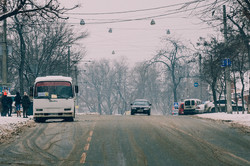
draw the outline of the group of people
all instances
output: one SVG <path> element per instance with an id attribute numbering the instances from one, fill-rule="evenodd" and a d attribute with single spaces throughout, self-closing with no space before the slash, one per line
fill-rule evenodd
<path id="1" fill-rule="evenodd" d="M 22 98 L 19 92 L 17 92 L 15 98 L 14 97 L 15 105 L 16 109 L 17 117 L 21 117 L 21 104 L 23 108 L 23 118 L 28 118 L 27 113 L 30 106 L 31 102 L 29 98 L 29 97 L 26 92 L 24 92 L 24 96 Z M 7 116 L 7 114 L 10 118 L 12 115 L 12 109 L 13 99 L 11 97 L 7 96 L 7 92 L 3 92 L 2 98 L 1 101 L 2 107 L 1 116 Z"/>

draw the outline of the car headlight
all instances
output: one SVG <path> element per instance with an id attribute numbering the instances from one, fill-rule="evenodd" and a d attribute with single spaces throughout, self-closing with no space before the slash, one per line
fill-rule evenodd
<path id="1" fill-rule="evenodd" d="M 147 107 L 145 108 L 143 109 L 145 110 L 149 110 L 151 108 Z"/>

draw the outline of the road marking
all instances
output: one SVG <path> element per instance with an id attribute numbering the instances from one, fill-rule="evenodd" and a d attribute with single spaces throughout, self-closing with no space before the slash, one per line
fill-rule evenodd
<path id="1" fill-rule="evenodd" d="M 86 157 L 86 153 L 84 152 L 81 157 L 80 163 L 83 164 L 85 163 Z"/>
<path id="2" fill-rule="evenodd" d="M 89 145 L 91 144 L 87 143 L 84 148 L 84 151 L 88 151 L 89 147 Z"/>
<path id="3" fill-rule="evenodd" d="M 91 139 L 92 141 L 93 131 L 95 127 L 96 123 L 94 123 L 94 124 L 91 131 L 89 133 L 89 137 L 87 139 L 87 144 L 85 144 L 84 148 L 84 152 L 82 154 L 80 161 L 81 164 L 84 164 L 86 162 L 87 152 L 89 150 Z"/>
<path id="4" fill-rule="evenodd" d="M 87 142 L 91 142 L 92 137 L 88 137 L 87 140 Z"/>
<path id="5" fill-rule="evenodd" d="M 93 134 L 93 133 L 92 129 L 89 134 L 90 136 L 91 138 Z"/>

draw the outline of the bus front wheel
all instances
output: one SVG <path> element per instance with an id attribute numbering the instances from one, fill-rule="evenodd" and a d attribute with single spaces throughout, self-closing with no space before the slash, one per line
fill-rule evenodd
<path id="1" fill-rule="evenodd" d="M 40 122 L 41 123 L 46 121 L 46 119 L 44 118 L 34 118 L 34 121 L 39 123 Z"/>

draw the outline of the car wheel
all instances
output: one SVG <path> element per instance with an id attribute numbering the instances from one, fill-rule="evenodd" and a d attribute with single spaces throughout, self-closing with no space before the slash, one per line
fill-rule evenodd
<path id="1" fill-rule="evenodd" d="M 212 113 L 215 112 L 215 108 L 212 108 L 211 111 Z"/>
<path id="2" fill-rule="evenodd" d="M 131 115 L 134 115 L 134 113 L 135 112 L 131 111 Z"/>
<path id="3" fill-rule="evenodd" d="M 148 111 L 148 116 L 152 115 L 151 114 L 151 111 Z"/>

